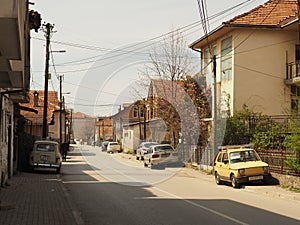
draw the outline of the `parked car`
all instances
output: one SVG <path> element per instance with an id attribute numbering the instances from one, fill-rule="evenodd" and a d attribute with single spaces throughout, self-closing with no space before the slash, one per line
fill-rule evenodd
<path id="1" fill-rule="evenodd" d="M 55 169 L 57 173 L 59 173 L 61 168 L 62 160 L 62 156 L 59 149 L 59 146 L 58 142 L 50 140 L 38 140 L 34 142 L 34 145 L 30 155 L 30 158 L 29 163 L 33 170 L 36 168 L 48 168 Z"/>
<path id="2" fill-rule="evenodd" d="M 220 185 L 227 181 L 231 182 L 232 186 L 235 188 L 240 188 L 241 184 L 255 181 L 259 181 L 263 182 L 267 180 L 270 175 L 269 170 L 268 164 L 262 161 L 257 153 L 254 149 L 238 146 L 236 147 L 232 146 L 224 147 L 220 149 L 214 161 L 213 168 L 215 179 L 216 184 Z"/>
<path id="3" fill-rule="evenodd" d="M 151 168 L 154 165 L 165 163 L 174 163 L 179 162 L 178 155 L 178 154 L 171 145 L 167 144 L 161 144 L 157 145 L 154 145 L 150 146 L 148 153 L 144 155 L 144 166 L 147 167 L 148 167 L 149 164 Z"/>
<path id="4" fill-rule="evenodd" d="M 106 141 L 102 142 L 101 148 L 102 146 L 102 151 L 106 151 L 107 150 L 107 146 L 109 142 L 110 141 Z"/>
<path id="5" fill-rule="evenodd" d="M 139 160 L 144 160 L 144 154 L 147 154 L 149 150 L 150 146 L 159 144 L 156 142 L 142 142 L 138 147 L 136 151 L 136 158 L 137 160 L 141 159 Z"/>
<path id="6" fill-rule="evenodd" d="M 107 153 L 115 153 L 120 151 L 121 150 L 120 146 L 118 142 L 109 142 L 107 146 Z"/>

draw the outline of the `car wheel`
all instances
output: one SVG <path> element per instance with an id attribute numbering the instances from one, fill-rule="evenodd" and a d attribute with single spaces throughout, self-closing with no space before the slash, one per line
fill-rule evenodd
<path id="1" fill-rule="evenodd" d="M 154 165 L 153 164 L 149 158 L 149 164 L 151 169 L 152 169 Z"/>
<path id="2" fill-rule="evenodd" d="M 56 174 L 59 174 L 61 169 L 61 166 L 59 166 L 56 170 Z"/>
<path id="3" fill-rule="evenodd" d="M 220 177 L 218 173 L 216 171 L 215 174 L 215 181 L 217 185 L 220 185 L 224 183 L 222 182 L 224 181 L 220 180 Z"/>
<path id="4" fill-rule="evenodd" d="M 231 178 L 231 183 L 233 188 L 239 188 L 240 186 L 237 181 L 234 175 L 232 173 Z"/>
<path id="5" fill-rule="evenodd" d="M 139 156 L 136 156 L 136 160 L 139 160 Z"/>
<path id="6" fill-rule="evenodd" d="M 144 167 L 148 167 L 148 165 L 146 161 L 144 161 Z"/>

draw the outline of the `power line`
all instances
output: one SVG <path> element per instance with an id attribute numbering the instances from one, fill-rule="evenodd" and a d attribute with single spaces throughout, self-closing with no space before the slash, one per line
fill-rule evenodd
<path id="1" fill-rule="evenodd" d="M 147 40 L 136 44 L 119 49 L 112 49 L 95 46 L 85 45 L 74 43 L 58 41 L 52 40 L 53 43 L 66 45 L 74 47 L 105 52 L 112 51 L 118 53 L 116 52 L 121 52 L 122 54 L 127 53 L 142 54 L 144 55 L 149 53 L 139 52 L 134 51 L 139 49 L 151 46 L 153 43 L 149 43 L 150 42 L 159 39 L 163 38 L 173 33 L 173 31 L 171 31 L 166 33 Z M 182 32 L 186 32 L 193 28 L 198 27 L 200 23 L 206 23 L 211 19 L 213 19 L 225 14 L 230 11 L 239 7 L 250 1 L 251 0 L 247 0 L 235 6 L 231 7 L 209 17 L 205 16 L 201 21 L 197 21 L 179 28 L 176 30 L 182 30 Z M 97 58 L 103 56 L 103 54 L 99 55 L 98 55 L 86 58 L 79 60 L 74 60 L 72 61 L 59 64 L 57 65 L 61 65 L 70 64 L 76 62 L 86 61 L 87 60 Z M 148 43 L 149 44 L 145 46 L 142 46 L 134 50 L 130 48 L 144 44 L 144 43 Z M 108 59 L 115 56 L 110 56 L 109 58 L 105 57 L 99 60 L 103 60 Z M 32 39 L 40 40 L 44 40 L 36 37 L 32 37 Z M 91 63 L 94 61 L 88 61 L 90 62 L 85 62 L 87 63 Z M 126 51 L 126 49 L 130 49 L 129 51 Z M 205 2 L 205 7 L 207 7 L 206 4 Z M 206 12 L 205 15 L 207 14 Z M 73 72 L 75 71 L 70 71 Z"/>
<path id="2" fill-rule="evenodd" d="M 284 77 L 283 79 L 281 75 L 281 77 L 272 75 L 272 74 L 265 73 L 261 71 L 260 71 L 250 68 L 236 64 L 233 65 L 249 71 L 261 74 L 262 75 L 278 79 L 283 80 L 284 80 Z"/>

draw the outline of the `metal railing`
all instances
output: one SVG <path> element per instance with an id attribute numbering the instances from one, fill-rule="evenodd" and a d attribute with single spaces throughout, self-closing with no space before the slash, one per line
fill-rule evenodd
<path id="1" fill-rule="evenodd" d="M 290 62 L 292 63 L 287 63 L 286 66 L 286 79 L 288 80 L 298 77 L 300 77 L 300 62 Z"/>
<path id="2" fill-rule="evenodd" d="M 288 174 L 296 176 L 300 176 L 300 174 L 299 172 L 297 173 L 291 170 L 291 168 L 289 168 L 286 162 L 289 156 L 290 157 L 298 160 L 298 158 L 294 151 L 280 150 L 257 150 L 258 153 L 263 161 L 269 164 L 270 170 L 273 172 L 284 174 Z"/>

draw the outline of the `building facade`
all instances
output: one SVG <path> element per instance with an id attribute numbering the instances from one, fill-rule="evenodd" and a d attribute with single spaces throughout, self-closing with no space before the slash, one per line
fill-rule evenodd
<path id="1" fill-rule="evenodd" d="M 219 27 L 192 43 L 189 47 L 201 51 L 202 65 L 202 71 L 206 76 L 208 85 L 213 89 L 213 77 L 216 76 L 216 95 L 218 112 L 221 116 L 229 113 L 232 115 L 237 111 L 241 111 L 246 104 L 250 110 L 268 115 L 287 115 L 299 110 L 299 99 L 300 93 L 298 94 L 297 82 L 294 78 L 298 76 L 297 70 L 299 60 L 296 56 L 298 39 L 298 10 L 297 1 L 284 0 L 276 1 L 271 0 L 249 11 L 235 17 L 228 21 L 222 23 Z M 214 61 L 216 64 L 216 71 L 213 70 Z"/>
<path id="2" fill-rule="evenodd" d="M 0 0 L 0 56 L 0 113 L 1 111 L 0 120 L 0 182 L 1 186 L 10 178 L 17 169 L 17 162 L 18 150 L 13 147 L 18 145 L 18 136 L 14 133 L 19 116 L 18 103 L 29 101 L 30 75 L 30 29 L 34 28 L 37 29 L 40 25 L 39 23 L 30 25 L 30 15 L 28 9 L 28 1 L 22 0 Z"/>

